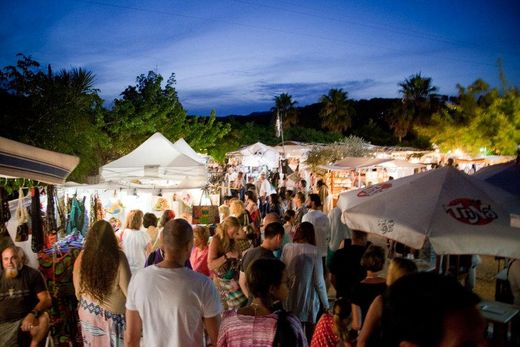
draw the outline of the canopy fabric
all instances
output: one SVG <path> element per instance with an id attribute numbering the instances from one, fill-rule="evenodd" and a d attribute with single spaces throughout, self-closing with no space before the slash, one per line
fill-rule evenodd
<path id="1" fill-rule="evenodd" d="M 392 168 L 417 168 L 426 167 L 426 165 L 421 163 L 413 163 L 405 160 L 397 159 L 393 159 L 391 160 L 382 162 L 374 166 L 377 166 L 375 167 Z"/>
<path id="2" fill-rule="evenodd" d="M 198 162 L 202 164 L 206 164 L 207 160 L 207 159 L 202 156 L 195 151 L 182 137 L 173 144 L 176 149 L 177 149 L 182 153 L 188 156 Z"/>
<path id="3" fill-rule="evenodd" d="M 51 151 L 28 145 L 2 137 L 0 137 L 0 176 L 30 179 L 50 184 L 63 184 L 69 175 L 79 163 L 79 157 L 73 156 Z"/>
<path id="4" fill-rule="evenodd" d="M 280 157 L 278 151 L 272 147 L 259 142 L 241 149 L 238 152 L 242 159 L 242 165 L 245 166 L 257 167 L 262 166 L 266 166 L 270 168 L 274 168 L 278 167 Z"/>
<path id="5" fill-rule="evenodd" d="M 208 174 L 206 165 L 196 160 L 193 149 L 186 150 L 187 143 L 180 142 L 176 145 L 172 143 L 160 133 L 158 131 L 134 150 L 128 154 L 103 166 L 100 171 L 102 178 L 106 181 L 116 181 L 124 184 L 137 181 L 143 184 L 166 186 L 173 188 L 203 188 L 208 182 Z M 184 148 L 185 152 L 180 150 Z"/>
<path id="6" fill-rule="evenodd" d="M 407 245 L 415 249 L 421 249 L 427 237 L 437 254 L 476 254 L 520 258 L 520 229 L 511 227 L 511 213 L 520 209 L 520 199 L 483 181 L 451 167 L 444 167 L 365 188 L 341 193 L 339 198 L 338 205 L 342 211 L 342 221 L 352 229 L 375 233 Z"/>
<path id="7" fill-rule="evenodd" d="M 520 197 L 520 163 L 516 161 L 512 161 L 506 163 L 489 166 L 482 168 L 474 176 L 513 194 Z"/>
<path id="8" fill-rule="evenodd" d="M 329 165 L 323 165 L 319 167 L 332 171 L 356 170 L 364 168 L 376 167 L 378 165 L 382 163 L 392 161 L 393 159 L 370 158 L 362 157 L 349 157 L 339 160 Z"/>

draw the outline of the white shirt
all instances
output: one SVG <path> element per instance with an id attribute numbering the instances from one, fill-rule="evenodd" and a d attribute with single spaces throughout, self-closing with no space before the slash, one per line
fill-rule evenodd
<path id="1" fill-rule="evenodd" d="M 321 257 L 327 257 L 327 252 L 328 246 L 330 239 L 330 225 L 328 217 L 322 212 L 318 210 L 309 209 L 309 211 L 302 217 L 302 222 L 310 222 L 314 226 L 316 242 L 316 246 L 318 247 L 319 253 Z"/>
<path id="2" fill-rule="evenodd" d="M 346 238 L 351 238 L 351 232 L 349 228 L 348 228 L 346 224 L 342 223 L 341 218 L 341 210 L 339 207 L 335 207 L 330 211 L 328 215 L 330 226 L 331 233 L 330 237 L 329 248 L 331 251 L 335 251 L 338 249 L 341 242 L 343 240 Z"/>
<path id="3" fill-rule="evenodd" d="M 136 272 L 144 267 L 146 260 L 146 247 L 148 243 L 151 243 L 151 239 L 149 235 L 146 231 L 141 230 L 125 229 L 122 239 L 122 247 L 128 261 L 132 275 L 133 276 Z"/>
<path id="4" fill-rule="evenodd" d="M 162 268 L 152 265 L 138 272 L 130 281 L 126 305 L 127 309 L 137 311 L 142 321 L 144 345 L 158 347 L 165 346 L 203 346 L 203 318 L 209 318 L 219 315 L 223 310 L 219 295 L 211 279 L 206 276 L 186 268 Z"/>

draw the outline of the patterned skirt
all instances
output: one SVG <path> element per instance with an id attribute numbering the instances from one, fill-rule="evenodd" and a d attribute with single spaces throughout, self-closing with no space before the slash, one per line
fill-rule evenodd
<path id="1" fill-rule="evenodd" d="M 107 311 L 100 306 L 86 299 L 81 298 L 78 307 L 78 314 L 79 316 L 84 346 L 95 347 L 99 346 L 100 347 L 108 346 L 115 347 L 124 346 L 125 315 L 121 314 L 117 314 Z"/>

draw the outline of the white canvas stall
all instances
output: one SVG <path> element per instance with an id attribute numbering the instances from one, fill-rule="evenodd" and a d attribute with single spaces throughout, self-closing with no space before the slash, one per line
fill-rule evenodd
<path id="1" fill-rule="evenodd" d="M 359 157 L 348 157 L 341 160 L 339 160 L 329 165 L 324 165 L 320 166 L 321 168 L 332 171 L 356 170 L 368 168 L 372 167 L 376 167 L 380 164 L 385 162 L 392 161 L 392 159 L 371 158 Z"/>
<path id="2" fill-rule="evenodd" d="M 193 149 L 183 138 L 182 138 L 178 140 L 173 144 L 175 148 L 176 148 L 182 153 L 189 156 L 189 157 L 202 164 L 206 164 L 208 159 L 202 156 L 194 150 Z"/>
<path id="3" fill-rule="evenodd" d="M 186 149 L 187 143 L 174 144 L 164 137 L 161 133 L 157 132 L 130 153 L 103 166 L 100 170 L 101 177 L 106 181 L 110 181 L 122 184 L 128 184 L 137 182 L 141 185 L 152 186 L 159 188 L 181 188 L 185 189 L 194 188 L 203 188 L 208 182 L 208 174 L 206 165 L 196 160 L 194 156 L 196 153 L 190 146 L 191 151 Z M 184 146 L 185 152 L 180 151 Z"/>
<path id="4" fill-rule="evenodd" d="M 377 165 L 377 167 L 385 168 L 388 173 L 388 175 L 394 178 L 399 178 L 409 176 L 414 174 L 416 170 L 425 169 L 427 165 L 419 163 L 412 163 L 408 161 L 404 160 L 396 159 L 391 160 L 383 162 Z"/>
<path id="5" fill-rule="evenodd" d="M 244 148 L 238 151 L 241 157 L 243 166 L 257 167 L 264 166 L 264 165 L 270 168 L 274 168 L 278 167 L 280 157 L 278 151 L 274 148 L 258 142 L 254 144 Z"/>

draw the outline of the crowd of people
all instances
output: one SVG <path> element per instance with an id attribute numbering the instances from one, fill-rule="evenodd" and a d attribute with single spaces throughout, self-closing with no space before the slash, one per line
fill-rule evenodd
<path id="1" fill-rule="evenodd" d="M 484 346 L 486 325 L 477 307 L 479 298 L 454 278 L 433 273 L 418 272 L 413 260 L 396 256 L 388 262 L 388 249 L 369 242 L 365 232 L 347 229 L 339 220 L 340 211 L 336 208 L 325 213 L 322 202 L 328 196 L 323 181 L 312 192 L 303 181 L 292 192 L 281 188 L 275 193 L 268 190 L 265 176 L 256 184 L 237 184 L 219 209 L 222 221 L 213 228 L 191 225 L 168 209 L 159 220 L 153 214 L 135 210 L 129 212 L 122 228 L 116 232 L 109 222 L 101 220 L 90 226 L 83 248 L 74 265 L 73 278 L 84 346 L 316 346 L 443 346 L 447 340 L 454 346 Z M 41 273 L 24 265 L 22 251 L 13 246 L 2 251 L 2 269 L 0 285 L 0 345 L 12 346 L 25 339 L 34 347 L 46 337 L 50 323 L 46 311 L 50 305 L 50 296 Z M 386 277 L 381 271 L 387 268 Z"/>

